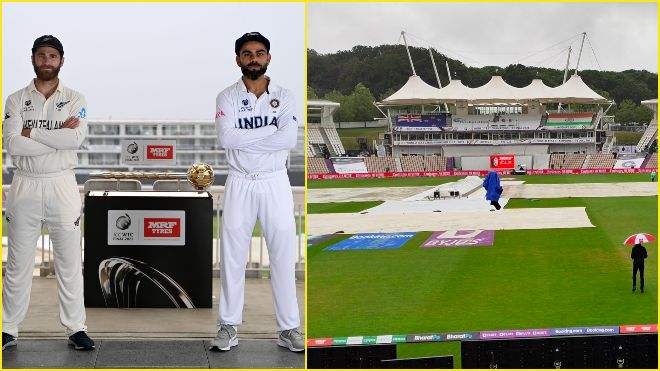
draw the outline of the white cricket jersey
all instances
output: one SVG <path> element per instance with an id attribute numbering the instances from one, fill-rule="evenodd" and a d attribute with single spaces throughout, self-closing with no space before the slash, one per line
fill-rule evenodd
<path id="1" fill-rule="evenodd" d="M 227 159 L 230 171 L 236 171 L 244 174 L 267 173 L 285 169 L 289 150 L 295 146 L 297 141 L 297 121 L 293 96 L 288 90 L 278 86 L 269 81 L 267 90 L 258 98 L 248 90 L 240 78 L 237 83 L 230 86 L 218 94 L 216 101 L 216 123 L 219 145 L 226 149 Z"/>
<path id="2" fill-rule="evenodd" d="M 33 79 L 27 87 L 14 93 L 7 98 L 3 123 L 3 139 L 4 147 L 12 157 L 13 162 L 17 169 L 30 173 L 40 174 L 55 173 L 60 171 L 74 168 L 78 163 L 76 151 L 80 146 L 87 134 L 87 107 L 85 99 L 81 94 L 62 85 L 61 80 L 55 92 L 47 99 L 36 88 Z M 80 123 L 76 129 L 62 128 L 63 123 L 71 116 L 79 117 Z M 32 128 L 30 138 L 21 136 L 21 131 L 25 128 Z"/>

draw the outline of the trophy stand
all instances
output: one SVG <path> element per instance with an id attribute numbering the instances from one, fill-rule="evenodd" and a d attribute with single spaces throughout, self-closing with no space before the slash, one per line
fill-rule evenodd
<path id="1" fill-rule="evenodd" d="M 213 214 L 213 197 L 207 190 L 214 181 L 213 169 L 208 164 L 196 163 L 185 173 L 149 172 L 99 172 L 90 174 L 93 179 L 105 179 L 109 181 L 96 180 L 94 187 L 85 194 L 84 213 L 84 230 L 85 246 L 83 264 L 85 306 L 103 308 L 212 308 Z M 141 190 L 139 179 L 176 180 L 177 191 L 157 190 Z M 194 189 L 182 190 L 182 182 L 185 178 Z M 134 187 L 130 190 L 126 189 L 126 183 Z M 115 184 L 116 179 L 116 190 L 110 190 Z"/>

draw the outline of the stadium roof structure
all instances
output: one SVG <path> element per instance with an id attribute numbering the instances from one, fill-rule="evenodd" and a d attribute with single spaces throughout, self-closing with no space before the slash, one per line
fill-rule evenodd
<path id="1" fill-rule="evenodd" d="M 563 84 L 553 89 L 556 98 L 563 103 L 607 103 L 608 100 L 599 95 L 586 85 L 579 75 L 575 74 L 570 77 L 570 79 Z"/>
<path id="2" fill-rule="evenodd" d="M 489 82 L 477 88 L 470 88 L 462 84 L 461 80 L 451 80 L 447 86 L 439 89 L 426 84 L 418 75 L 411 76 L 406 84 L 396 92 L 379 103 L 386 105 L 403 105 L 426 104 L 455 103 L 459 101 L 467 101 L 472 104 L 498 104 L 506 103 L 515 104 L 537 100 L 542 103 L 576 103 L 591 104 L 608 103 L 609 101 L 598 94 L 586 85 L 579 75 L 574 74 L 570 79 L 560 86 L 553 88 L 546 85 L 539 79 L 534 79 L 528 86 L 521 88 L 514 87 L 506 83 L 501 76 L 492 76 Z"/>
<path id="3" fill-rule="evenodd" d="M 449 84 L 442 88 L 440 91 L 442 102 L 447 103 L 454 103 L 460 100 L 472 100 L 474 94 L 473 89 L 466 86 L 459 80 L 451 80 Z"/>
<path id="4" fill-rule="evenodd" d="M 340 103 L 327 100 L 320 100 L 308 100 L 307 107 L 308 111 L 326 111 L 325 114 L 332 115 L 335 111 L 339 109 Z"/>
<path id="5" fill-rule="evenodd" d="M 521 88 L 521 96 L 528 97 L 537 97 L 541 102 L 545 102 L 550 98 L 554 97 L 553 88 L 545 85 L 541 79 L 533 79 L 531 83 L 525 87 Z"/>
<path id="6" fill-rule="evenodd" d="M 474 103 L 498 103 L 515 102 L 521 100 L 522 98 L 520 91 L 522 89 L 511 86 L 504 81 L 501 76 L 494 75 L 485 85 L 473 89 L 473 95 L 471 101 Z"/>
<path id="7" fill-rule="evenodd" d="M 441 99 L 440 92 L 441 90 L 430 85 L 425 82 L 417 75 L 412 75 L 404 85 L 404 86 L 383 101 L 382 103 L 392 105 L 426 104 L 434 104 L 439 103 Z"/>

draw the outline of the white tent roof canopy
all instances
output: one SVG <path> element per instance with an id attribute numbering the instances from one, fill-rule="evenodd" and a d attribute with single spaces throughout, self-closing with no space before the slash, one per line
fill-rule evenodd
<path id="1" fill-rule="evenodd" d="M 570 79 L 560 86 L 553 88 L 546 85 L 539 79 L 534 79 L 527 87 L 517 88 L 506 83 L 501 76 L 493 76 L 489 82 L 477 88 L 466 87 L 460 80 L 451 80 L 447 86 L 439 89 L 426 84 L 418 75 L 412 75 L 403 87 L 380 103 L 386 105 L 402 105 L 452 103 L 459 101 L 467 101 L 474 104 L 483 103 L 487 104 L 498 103 L 519 103 L 537 100 L 542 103 L 583 103 L 590 104 L 607 103 L 608 101 L 588 87 L 578 75 L 573 75 Z"/>
<path id="2" fill-rule="evenodd" d="M 557 99 L 567 99 L 572 103 L 603 103 L 608 102 L 607 100 L 595 92 L 585 84 L 579 75 L 574 74 L 563 84 L 553 89 Z"/>
<path id="3" fill-rule="evenodd" d="M 474 93 L 472 101 L 475 103 L 500 103 L 519 101 L 521 98 L 520 88 L 513 87 L 504 81 L 501 76 L 492 76 L 490 81 L 489 81 L 483 86 L 473 89 Z"/>
<path id="4" fill-rule="evenodd" d="M 440 93 L 441 101 L 445 103 L 456 103 L 456 101 L 468 101 L 473 99 L 473 89 L 466 86 L 459 80 L 451 80 L 450 83 L 441 89 L 440 88 Z"/>
<path id="5" fill-rule="evenodd" d="M 384 100 L 388 104 L 397 104 L 401 105 L 414 104 L 432 104 L 440 102 L 440 90 L 426 83 L 418 75 L 411 75 L 405 85 L 389 97 Z"/>

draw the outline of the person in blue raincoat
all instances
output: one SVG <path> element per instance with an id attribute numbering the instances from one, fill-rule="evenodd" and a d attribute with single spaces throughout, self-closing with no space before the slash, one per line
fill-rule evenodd
<path id="1" fill-rule="evenodd" d="M 502 186 L 500 184 L 500 179 L 499 175 L 495 172 L 491 170 L 486 177 L 483 182 L 483 186 L 486 190 L 486 199 L 490 201 L 490 204 L 494 206 L 498 210 L 502 209 L 500 203 L 499 205 L 499 200 L 503 190 Z"/>

